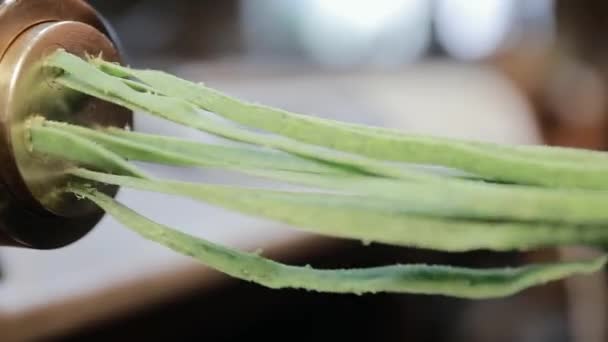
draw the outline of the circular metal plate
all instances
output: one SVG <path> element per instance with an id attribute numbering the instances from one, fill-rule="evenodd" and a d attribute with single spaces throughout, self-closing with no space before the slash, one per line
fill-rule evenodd
<path id="1" fill-rule="evenodd" d="M 52 76 L 42 66 L 45 57 L 60 48 L 81 56 L 102 54 L 105 60 L 120 61 L 119 53 L 105 31 L 99 29 L 100 22 L 90 8 L 79 1 L 66 0 L 60 1 L 26 0 L 13 2 L 13 7 L 0 7 L 0 49 L 8 40 L 3 29 L 11 19 L 2 16 L 20 9 L 32 9 L 32 13 L 27 14 L 34 23 L 15 36 L 1 55 L 0 67 L 0 244 L 9 244 L 41 249 L 59 248 L 78 240 L 88 233 L 103 216 L 103 212 L 88 201 L 77 200 L 74 196 L 56 192 L 71 179 L 63 171 L 69 166 L 65 163 L 30 153 L 26 127 L 27 120 L 37 114 L 52 120 L 63 121 L 85 126 L 99 125 L 121 127 L 132 125 L 132 113 L 115 105 L 74 92 L 52 82 Z M 100 189 L 110 195 L 115 195 L 117 188 L 108 186 Z M 51 9 L 45 17 L 38 6 L 45 3 Z M 90 22 L 74 21 L 69 18 L 75 18 Z M 13 23 L 12 29 L 23 26 Z M 73 12 L 67 10 L 67 6 L 73 6 Z M 47 20 L 50 18 L 58 18 L 63 20 Z"/>
<path id="2" fill-rule="evenodd" d="M 1 57 L 16 38 L 27 29 L 37 24 L 46 22 L 73 21 L 87 23 L 107 35 L 107 30 L 98 14 L 85 2 L 81 0 L 4 0 L 0 2 L 0 55 Z"/>

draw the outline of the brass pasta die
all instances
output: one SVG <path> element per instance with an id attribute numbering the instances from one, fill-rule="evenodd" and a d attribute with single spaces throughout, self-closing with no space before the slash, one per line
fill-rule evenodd
<path id="1" fill-rule="evenodd" d="M 122 62 L 122 57 L 118 43 L 111 29 L 99 14 L 83 0 L 0 0 L 0 245 L 42 249 L 60 248 L 75 242 L 90 232 L 103 216 L 103 212 L 90 202 L 78 199 L 73 195 L 59 191 L 73 179 L 64 172 L 71 165 L 31 153 L 26 129 L 28 121 L 36 115 L 84 126 L 108 126 L 121 127 L 132 126 L 132 113 L 118 106 L 69 90 L 54 83 L 52 70 L 43 67 L 44 58 L 60 48 L 82 57 L 88 55 L 102 55 L 104 59 L 115 62 Z M 112 196 L 117 195 L 117 187 L 99 187 L 102 191 Z"/>

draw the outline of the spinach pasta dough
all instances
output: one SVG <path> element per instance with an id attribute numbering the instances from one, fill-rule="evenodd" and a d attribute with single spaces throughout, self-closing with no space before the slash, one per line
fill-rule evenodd
<path id="1" fill-rule="evenodd" d="M 527 265 L 510 268 L 480 269 L 421 264 L 389 265 L 373 268 L 326 270 L 285 265 L 256 255 L 233 250 L 183 233 L 147 219 L 91 186 L 104 184 L 185 197 L 238 212 L 286 223 L 311 233 L 334 237 L 451 252 L 479 250 L 522 251 L 571 245 L 584 245 L 602 249 L 608 242 L 607 187 L 608 157 L 605 153 L 543 146 L 511 146 L 407 134 L 386 129 L 327 120 L 242 101 L 206 87 L 159 71 L 131 69 L 99 58 L 84 59 L 61 50 L 48 57 L 44 67 L 53 71 L 55 84 L 133 110 L 149 114 L 241 144 L 237 145 L 208 144 L 172 137 L 138 133 L 111 127 L 84 127 L 46 118 L 44 113 L 32 113 L 27 130 L 32 153 L 68 161 L 71 166 L 64 171 L 77 179 L 61 191 L 73 194 L 84 201 L 91 201 L 142 237 L 194 258 L 226 274 L 272 288 L 295 288 L 334 293 L 372 293 L 385 292 L 429 294 L 478 299 L 507 296 L 544 283 L 602 270 L 607 258 L 599 253 L 597 259 Z M 226 169 L 300 187 L 292 190 L 182 182 L 158 178 L 137 168 L 131 160 L 182 167 Z M 454 173 L 441 173 L 414 167 L 411 163 L 445 167 Z M 224 120 L 204 115 L 202 111 L 216 113 Z"/>

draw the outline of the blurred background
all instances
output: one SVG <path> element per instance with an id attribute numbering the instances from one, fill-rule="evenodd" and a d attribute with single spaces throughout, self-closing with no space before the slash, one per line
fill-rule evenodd
<path id="1" fill-rule="evenodd" d="M 601 150 L 608 149 L 608 48 L 603 38 L 608 31 L 608 3 L 602 0 L 255 0 L 200 0 L 146 1 L 102 0 L 90 1 L 116 29 L 130 65 L 161 69 L 249 100 L 313 115 L 394 128 L 410 132 L 516 144 L 549 144 Z M 554 283 L 502 300 L 472 301 L 409 295 L 337 296 L 286 291 L 276 292 L 233 281 L 131 235 L 107 219 L 88 238 L 61 251 L 43 252 L 0 250 L 4 273 L 0 288 L 0 332 L 16 340 L 52 336 L 57 340 L 132 338 L 199 339 L 232 341 L 255 337 L 290 339 L 333 338 L 382 341 L 607 341 L 605 274 Z M 282 226 L 186 202 L 173 202 L 168 211 L 163 197 L 124 192 L 123 199 L 152 217 L 212 240 L 244 248 L 263 248 L 277 260 L 320 267 L 368 266 L 398 262 L 432 262 L 479 267 L 515 265 L 525 262 L 584 257 L 589 251 L 573 248 L 522 254 L 470 253 L 455 255 L 359 244 L 310 236 Z M 139 115 L 136 122 L 138 130 L 195 137 L 193 132 Z M 223 179 L 223 173 L 186 174 L 201 180 Z M 210 227 L 200 230 L 200 214 Z M 184 171 L 156 170 L 173 174 Z M 277 324 L 288 332 L 278 332 Z"/>

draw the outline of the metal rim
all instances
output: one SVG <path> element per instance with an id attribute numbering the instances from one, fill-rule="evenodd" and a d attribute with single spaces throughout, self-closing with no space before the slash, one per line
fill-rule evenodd
<path id="1" fill-rule="evenodd" d="M 27 153 L 25 149 L 24 124 L 28 114 L 35 110 L 48 111 L 50 116 L 83 125 L 132 126 L 132 113 L 122 108 L 63 89 L 52 89 L 44 80 L 43 72 L 37 63 L 47 54 L 60 47 L 77 54 L 104 52 L 104 56 L 111 55 L 115 61 L 121 61 L 115 35 L 102 18 L 85 2 L 78 0 L 23 0 L 0 3 L 0 92 L 0 162 L 2 166 L 0 173 L 0 244 L 42 249 L 51 249 L 63 247 L 84 237 L 103 218 L 103 212 L 91 203 L 76 200 L 73 196 L 52 197 L 50 188 L 68 179 L 63 176 L 53 178 L 49 175 L 61 175 L 61 165 Z M 118 188 L 106 186 L 100 189 L 113 197 L 117 192 Z"/>

